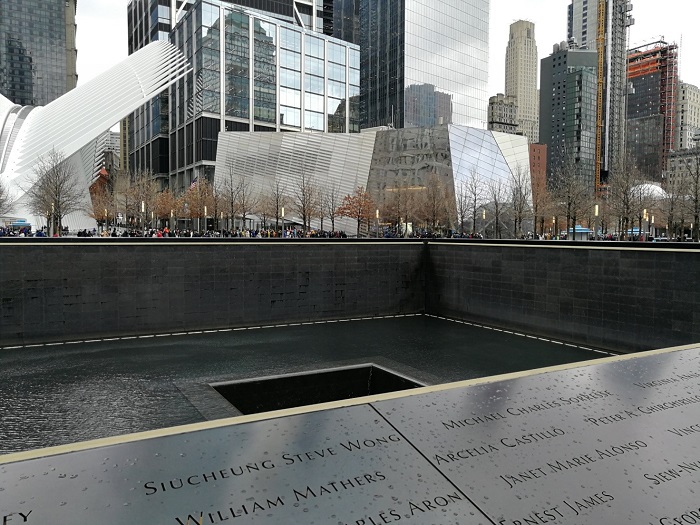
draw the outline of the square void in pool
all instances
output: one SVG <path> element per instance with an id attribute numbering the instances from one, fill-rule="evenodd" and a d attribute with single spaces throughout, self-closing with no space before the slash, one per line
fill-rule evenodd
<path id="1" fill-rule="evenodd" d="M 379 394 L 410 389 L 425 386 L 417 381 L 371 363 L 352 366 L 299 373 L 218 383 L 210 385 L 239 411 L 245 415 Z"/>

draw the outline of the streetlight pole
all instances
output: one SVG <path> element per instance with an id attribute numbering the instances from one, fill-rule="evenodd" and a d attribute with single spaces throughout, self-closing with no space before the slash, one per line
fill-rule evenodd
<path id="1" fill-rule="evenodd" d="M 486 211 L 484 207 L 482 210 L 482 215 L 483 235 L 484 240 L 486 237 Z"/>
<path id="2" fill-rule="evenodd" d="M 286 237 L 285 224 L 284 226 L 285 216 L 285 210 L 283 206 L 281 209 L 282 227 L 282 237 Z"/>
<path id="3" fill-rule="evenodd" d="M 556 216 L 553 216 L 552 221 L 552 239 L 555 239 L 556 237 Z"/>
<path id="4" fill-rule="evenodd" d="M 594 240 L 597 240 L 598 220 L 599 214 L 599 205 L 595 203 L 594 210 Z"/>
<path id="5" fill-rule="evenodd" d="M 379 211 L 380 210 L 376 209 L 376 237 L 379 238 Z"/>
<path id="6" fill-rule="evenodd" d="M 143 231 L 143 235 L 145 238 L 145 228 L 146 230 L 145 221 L 145 201 L 142 200 L 141 203 L 141 214 Z"/>
<path id="7" fill-rule="evenodd" d="M 204 209 L 204 231 L 208 230 L 207 229 L 207 207 L 205 204 Z M 201 227 L 200 225 L 200 229 L 201 231 Z"/>

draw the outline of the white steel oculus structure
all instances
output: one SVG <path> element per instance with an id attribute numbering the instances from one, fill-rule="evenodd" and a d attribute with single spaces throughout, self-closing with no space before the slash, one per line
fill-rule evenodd
<path id="1" fill-rule="evenodd" d="M 73 163 L 81 173 L 76 183 L 83 187 L 88 205 L 91 172 L 84 173 L 81 160 L 71 158 L 105 131 L 149 100 L 163 91 L 191 70 L 183 54 L 169 42 L 159 41 L 145 47 L 84 85 L 72 90 L 44 107 L 18 106 L 0 95 L 0 181 L 8 190 L 13 206 L 11 215 L 34 220 L 42 224 L 42 218 L 34 217 L 23 198 L 35 177 L 34 171 L 39 158 L 54 150 Z"/>

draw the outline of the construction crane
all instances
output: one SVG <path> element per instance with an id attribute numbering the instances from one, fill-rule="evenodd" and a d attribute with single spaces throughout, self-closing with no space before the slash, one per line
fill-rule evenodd
<path id="1" fill-rule="evenodd" d="M 598 55 L 597 87 L 596 110 L 596 139 L 595 162 L 595 194 L 598 198 L 601 188 L 602 150 L 603 126 L 603 97 L 605 73 L 605 56 L 606 0 L 598 0 L 598 15 L 597 19 L 598 25 L 597 30 L 596 47 Z"/>

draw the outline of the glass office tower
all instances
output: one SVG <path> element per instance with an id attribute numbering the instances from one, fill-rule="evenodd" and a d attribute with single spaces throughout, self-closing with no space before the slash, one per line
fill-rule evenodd
<path id="1" fill-rule="evenodd" d="M 359 12 L 361 32 L 360 37 L 362 82 L 361 105 L 362 128 L 389 125 L 396 127 L 430 126 L 451 123 L 485 128 L 487 119 L 488 45 L 489 0 L 444 0 L 436 3 L 431 0 L 360 0 Z"/>
<path id="2" fill-rule="evenodd" d="M 176 192 L 184 191 L 193 181 L 202 178 L 213 180 L 219 131 L 254 131 L 258 132 L 301 131 L 344 133 L 359 132 L 360 52 L 357 46 L 250 9 L 219 0 L 198 0 L 179 22 L 171 34 L 171 41 L 185 53 L 194 70 L 170 89 L 170 189 Z"/>
<path id="3" fill-rule="evenodd" d="M 77 54 L 75 39 L 76 27 L 75 22 L 76 0 L 0 0 L 0 93 L 16 104 L 36 106 L 48 104 L 76 86 L 77 80 L 76 64 Z"/>

